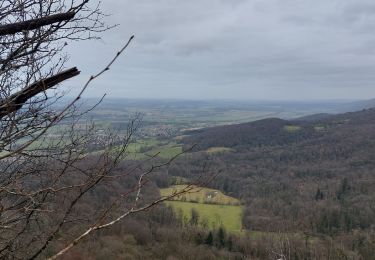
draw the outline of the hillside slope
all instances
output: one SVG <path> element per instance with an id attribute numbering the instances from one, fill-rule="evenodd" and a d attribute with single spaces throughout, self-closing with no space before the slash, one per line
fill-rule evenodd
<path id="1" fill-rule="evenodd" d="M 181 141 L 186 144 L 198 144 L 198 149 L 205 150 L 212 147 L 246 148 L 250 146 L 255 147 L 262 146 L 285 145 L 303 140 L 320 134 L 304 122 L 295 122 L 274 118 L 270 118 L 248 123 L 208 128 L 195 131 L 187 132 L 185 138 Z"/>
<path id="2" fill-rule="evenodd" d="M 375 108 L 362 111 L 342 114 L 311 121 L 288 121 L 277 119 L 268 119 L 250 123 L 204 129 L 190 133 L 183 141 L 187 146 L 197 142 L 202 150 L 191 154 L 193 159 L 188 163 L 191 170 L 187 171 L 188 166 L 182 162 L 170 169 L 169 173 L 187 178 L 194 178 L 200 168 L 208 164 L 219 174 L 211 186 L 222 190 L 227 194 L 240 198 L 247 208 L 244 213 L 243 224 L 246 229 L 276 232 L 306 232 L 310 234 L 329 236 L 338 241 L 345 240 L 345 249 L 356 251 L 350 253 L 361 259 L 372 259 L 364 257 L 368 252 L 367 257 L 375 252 L 375 234 L 371 229 L 375 224 Z M 205 152 L 207 148 L 220 146 L 232 148 L 232 152 L 211 154 Z M 349 246 L 359 242 L 358 238 L 366 241 L 362 246 Z M 367 253 L 360 251 L 366 246 Z"/>
<path id="3" fill-rule="evenodd" d="M 319 117 L 310 117 L 305 120 L 295 120 L 291 121 L 274 118 L 266 119 L 253 122 L 226 126 L 222 126 L 203 129 L 187 132 L 185 137 L 182 141 L 186 145 L 198 144 L 198 150 L 205 150 L 211 147 L 224 147 L 240 149 L 247 149 L 256 147 L 285 146 L 293 144 L 304 143 L 322 138 L 330 139 L 339 134 L 343 139 L 346 134 L 353 138 L 356 136 L 350 136 L 357 131 L 364 139 L 368 135 L 372 136 L 373 132 L 371 127 L 375 125 L 375 109 L 362 110 L 364 111 Z M 363 135 L 365 131 L 367 135 Z"/>

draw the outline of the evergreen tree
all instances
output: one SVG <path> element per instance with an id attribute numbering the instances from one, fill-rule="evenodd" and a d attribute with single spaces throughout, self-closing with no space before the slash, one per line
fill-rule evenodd
<path id="1" fill-rule="evenodd" d="M 347 178 L 344 178 L 341 183 L 341 185 L 339 191 L 337 193 L 337 198 L 338 200 L 342 200 L 345 196 L 346 195 L 347 195 L 351 188 L 351 186 L 350 186 Z"/>
<path id="2" fill-rule="evenodd" d="M 217 245 L 220 249 L 221 248 L 225 246 L 225 231 L 223 227 L 222 226 L 218 229 L 217 236 Z"/>
<path id="3" fill-rule="evenodd" d="M 198 211 L 194 208 L 192 208 L 191 212 L 190 225 L 195 226 L 197 226 L 199 222 L 199 215 Z"/>
<path id="4" fill-rule="evenodd" d="M 315 199 L 316 201 L 321 200 L 325 199 L 324 198 L 324 195 L 322 191 L 321 193 L 321 191 L 318 187 L 316 194 L 315 195 Z"/>
<path id="5" fill-rule="evenodd" d="M 211 231 L 210 231 L 205 240 L 205 244 L 209 245 L 210 246 L 214 245 L 213 244 L 213 235 Z"/>

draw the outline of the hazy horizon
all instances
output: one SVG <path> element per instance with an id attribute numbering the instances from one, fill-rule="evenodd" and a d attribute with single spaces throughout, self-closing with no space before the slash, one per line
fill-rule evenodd
<path id="1" fill-rule="evenodd" d="M 359 99 L 361 98 L 353 99 L 346 98 L 340 99 L 309 99 L 305 100 L 291 99 L 257 99 L 223 98 L 211 98 L 213 99 L 207 98 L 180 98 L 178 97 L 174 98 L 152 97 L 117 97 L 113 96 L 107 94 L 104 98 L 103 101 L 110 100 L 114 101 L 117 100 L 142 101 L 172 101 L 195 102 L 228 102 L 251 103 L 251 102 L 258 103 L 266 102 L 275 103 L 330 103 L 328 102 L 340 103 L 363 102 L 375 100 L 375 98 Z M 101 98 L 104 96 L 93 96 L 87 95 L 82 98 L 84 100 L 92 100 L 92 99 L 96 100 Z M 75 98 L 75 95 L 67 95 L 63 98 L 70 99 Z"/>

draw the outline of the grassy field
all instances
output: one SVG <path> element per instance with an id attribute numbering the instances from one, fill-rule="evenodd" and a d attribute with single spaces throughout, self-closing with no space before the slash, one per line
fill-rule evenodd
<path id="1" fill-rule="evenodd" d="M 174 157 L 182 152 L 182 147 L 174 142 L 163 142 L 153 138 L 148 139 L 143 139 L 136 142 L 130 143 L 127 148 L 127 159 L 134 160 L 140 160 L 152 157 L 152 156 L 156 156 L 163 159 L 170 159 Z M 98 154 L 103 151 L 96 151 L 91 154 Z M 113 149 L 120 149 L 120 147 L 116 147 L 118 148 Z"/>
<path id="2" fill-rule="evenodd" d="M 156 154 L 157 154 L 158 157 L 165 159 L 170 159 L 174 157 L 182 152 L 182 147 L 178 145 L 175 143 L 168 143 L 170 144 L 160 146 L 155 148 L 150 151 L 146 152 L 146 155 L 152 156 Z"/>
<path id="3" fill-rule="evenodd" d="M 229 232 L 241 232 L 242 226 L 242 206 L 222 205 L 208 204 L 196 203 L 177 201 L 166 201 L 165 203 L 170 206 L 175 210 L 178 215 L 179 210 L 182 212 L 183 216 L 186 220 L 190 219 L 192 209 L 194 208 L 199 214 L 199 222 L 201 226 L 206 226 L 212 229 L 222 226 Z"/>
<path id="4" fill-rule="evenodd" d="M 302 129 L 301 128 L 300 126 L 292 125 L 288 125 L 284 127 L 284 131 L 285 129 L 286 131 L 291 133 L 296 132 Z"/>
<path id="5" fill-rule="evenodd" d="M 314 126 L 314 130 L 318 132 L 323 132 L 327 131 L 327 128 L 325 126 L 319 125 L 318 126 Z"/>
<path id="6" fill-rule="evenodd" d="M 209 148 L 205 151 L 210 154 L 219 153 L 232 152 L 236 151 L 234 149 L 226 147 L 213 147 Z"/>
<path id="7" fill-rule="evenodd" d="M 194 187 L 194 189 L 188 193 L 186 193 L 172 199 L 175 200 L 185 202 L 189 202 L 202 203 L 210 204 L 233 205 L 240 205 L 240 201 L 238 199 L 225 195 L 221 191 L 213 189 L 198 187 Z M 167 196 L 179 191 L 186 187 L 186 185 L 175 185 L 168 188 L 161 189 L 161 196 Z"/>
<path id="8" fill-rule="evenodd" d="M 199 215 L 199 225 L 213 229 L 224 225 L 227 231 L 234 232 L 240 232 L 242 228 L 242 208 L 238 199 L 225 195 L 221 191 L 207 188 L 196 187 L 190 192 L 177 197 L 170 201 L 166 201 L 165 203 L 173 208 L 178 215 L 180 211 L 186 223 L 190 220 L 192 209 L 195 209 Z M 186 185 L 174 185 L 169 188 L 161 189 L 161 195 L 166 196 L 170 195 L 177 191 L 181 190 Z"/>

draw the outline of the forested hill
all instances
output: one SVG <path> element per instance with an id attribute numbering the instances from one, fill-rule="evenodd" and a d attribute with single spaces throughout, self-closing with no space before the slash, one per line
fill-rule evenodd
<path id="1" fill-rule="evenodd" d="M 224 147 L 240 149 L 247 149 L 256 147 L 289 145 L 295 143 L 312 141 L 318 139 L 326 137 L 340 136 L 343 138 L 356 132 L 364 134 L 365 131 L 367 135 L 362 135 L 358 138 L 364 138 L 375 135 L 375 131 L 371 131 L 375 126 L 375 108 L 361 111 L 323 117 L 317 116 L 315 120 L 313 115 L 304 120 L 303 118 L 291 121 L 274 118 L 265 119 L 253 122 L 202 129 L 186 132 L 186 136 L 182 141 L 185 145 L 198 144 L 198 150 L 205 150 L 211 147 Z"/>
<path id="2" fill-rule="evenodd" d="M 194 177 L 195 172 L 183 170 L 193 165 L 198 166 L 210 163 L 215 170 L 220 173 L 212 184 L 212 188 L 219 189 L 227 194 L 242 199 L 246 208 L 243 217 L 243 224 L 247 229 L 276 232 L 304 232 L 320 237 L 328 236 L 339 244 L 345 241 L 343 254 L 336 259 L 372 259 L 375 254 L 375 235 L 372 230 L 375 225 L 375 136 L 375 109 L 370 109 L 357 112 L 341 114 L 322 119 L 303 121 L 288 121 L 277 119 L 267 119 L 251 123 L 204 129 L 190 133 L 183 141 L 187 145 L 197 142 L 201 150 L 191 154 L 195 161 L 186 166 L 182 163 L 169 170 L 169 174 L 176 175 L 186 178 Z M 327 256 L 315 259 L 329 259 Z M 324 245 L 330 244 L 327 239 Z M 213 146 L 217 149 L 207 149 Z M 353 235 L 355 231 L 358 236 Z"/>

